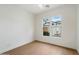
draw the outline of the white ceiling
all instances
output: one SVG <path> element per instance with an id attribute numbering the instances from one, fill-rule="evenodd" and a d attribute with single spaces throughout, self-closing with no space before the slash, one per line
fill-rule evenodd
<path id="1" fill-rule="evenodd" d="M 23 8 L 28 11 L 32 13 L 37 14 L 47 11 L 51 9 L 57 8 L 58 7 L 62 5 L 60 4 L 50 4 L 50 8 L 45 8 L 47 7 L 41 8 L 40 9 L 39 4 L 22 4 L 18 5 L 18 6 Z"/>
<path id="2" fill-rule="evenodd" d="M 40 4 L 4 4 L 0 5 L 1 6 L 14 6 L 18 7 L 23 8 L 28 11 L 34 14 L 37 14 L 48 11 L 52 9 L 54 9 L 63 5 L 64 4 L 49 4 L 51 6 L 48 8 L 44 7 L 40 8 L 39 5 Z M 44 6 L 48 4 L 44 4 L 43 4 Z"/>

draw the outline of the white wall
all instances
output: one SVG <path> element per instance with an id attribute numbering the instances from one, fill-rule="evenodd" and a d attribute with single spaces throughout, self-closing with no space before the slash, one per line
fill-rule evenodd
<path id="1" fill-rule="evenodd" d="M 77 5 L 77 50 L 79 53 L 79 5 Z"/>
<path id="2" fill-rule="evenodd" d="M 33 23 L 34 17 L 31 13 L 27 12 L 25 12 L 27 11 L 23 9 L 13 5 L 0 5 L 0 53 L 2 53 L 9 50 L 17 47 L 30 42 L 33 41 L 33 37 L 34 33 L 33 35 L 34 31 L 34 21 Z"/>
<path id="3" fill-rule="evenodd" d="M 62 46 L 76 49 L 76 9 L 75 5 L 64 5 L 64 6 L 57 8 L 51 10 L 45 13 L 42 13 L 36 16 L 36 24 L 35 37 L 36 40 L 47 42 L 53 44 L 59 45 Z M 45 16 L 61 16 L 65 19 L 62 21 L 62 37 L 60 38 L 54 38 L 51 36 L 43 36 L 42 33 L 43 29 L 42 31 L 42 18 Z"/>

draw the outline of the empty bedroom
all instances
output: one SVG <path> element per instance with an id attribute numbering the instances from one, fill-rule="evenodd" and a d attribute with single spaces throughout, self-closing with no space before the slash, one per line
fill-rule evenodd
<path id="1" fill-rule="evenodd" d="M 79 53 L 79 16 L 78 18 L 79 14 L 79 5 L 77 4 L 0 4 L 0 54 L 3 55 L 78 55 Z"/>

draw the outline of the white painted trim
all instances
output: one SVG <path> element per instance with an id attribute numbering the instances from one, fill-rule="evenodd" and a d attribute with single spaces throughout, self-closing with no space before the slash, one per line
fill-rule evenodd
<path id="1" fill-rule="evenodd" d="M 19 47 L 32 42 L 35 40 L 31 40 L 31 41 L 20 43 L 22 44 L 15 45 L 12 47 L 7 49 L 3 49 L 3 51 L 0 51 L 0 55 L 1 54 L 8 51 Z"/>

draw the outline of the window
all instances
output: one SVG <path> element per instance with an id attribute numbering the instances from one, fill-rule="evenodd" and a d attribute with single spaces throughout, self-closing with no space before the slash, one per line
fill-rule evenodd
<path id="1" fill-rule="evenodd" d="M 43 18 L 43 35 L 46 36 L 50 36 L 49 28 L 50 24 L 49 18 L 48 17 L 44 17 L 46 18 Z"/>
<path id="2" fill-rule="evenodd" d="M 43 36 L 50 36 L 57 37 L 61 37 L 61 33 L 62 25 L 61 27 L 62 21 L 62 17 L 60 16 L 53 16 L 51 17 L 44 17 L 43 20 Z M 51 36 L 50 34 L 51 32 Z"/>

